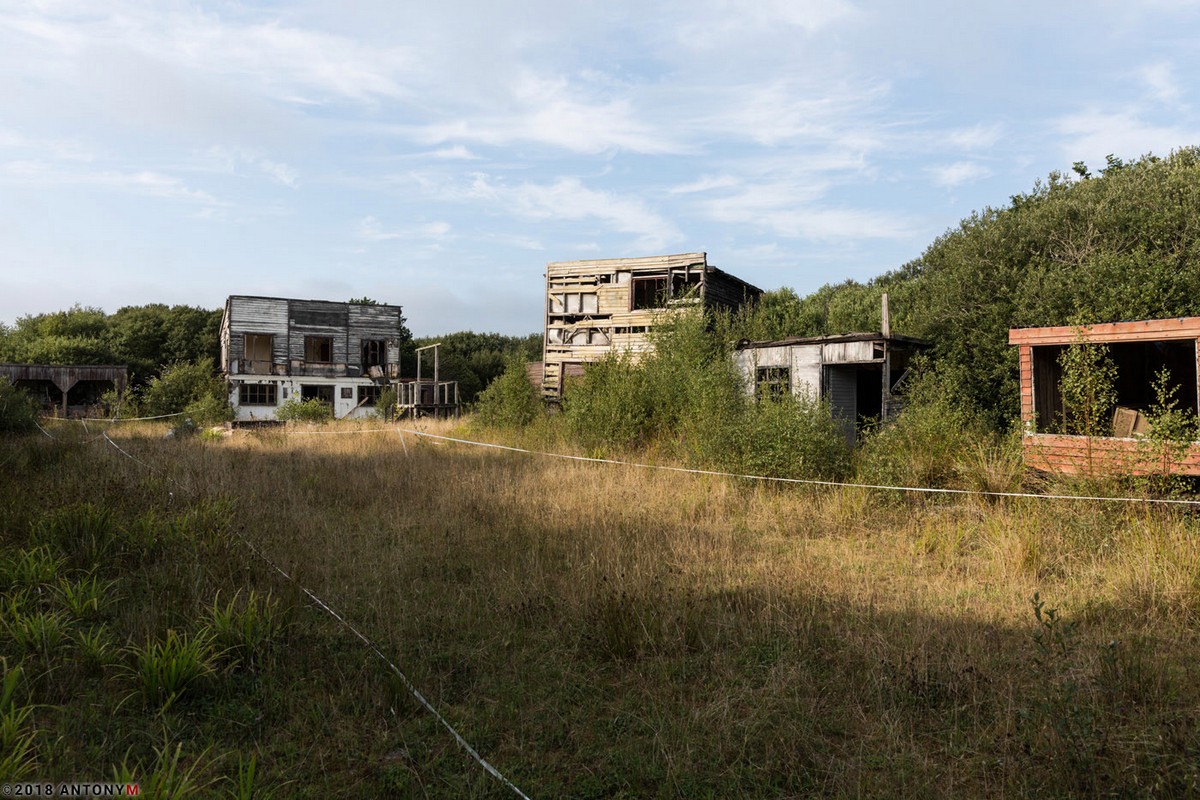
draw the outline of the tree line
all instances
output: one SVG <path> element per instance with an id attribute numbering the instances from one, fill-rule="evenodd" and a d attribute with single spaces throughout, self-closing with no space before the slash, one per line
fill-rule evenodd
<path id="1" fill-rule="evenodd" d="M 1006 204 L 977 211 L 931 243 L 918 259 L 863 283 L 852 281 L 826 285 L 804 298 L 787 288 L 766 293 L 755 310 L 744 315 L 736 329 L 748 339 L 762 339 L 880 329 L 881 293 L 889 293 L 892 331 L 929 340 L 945 391 L 984 414 L 993 426 L 1003 429 L 1019 416 L 1016 348 L 1007 345 L 1009 328 L 1161 318 L 1200 315 L 1200 147 L 1185 147 L 1164 158 L 1149 155 L 1127 162 L 1112 155 L 1096 174 L 1080 162 L 1069 173 L 1054 172 Z"/>

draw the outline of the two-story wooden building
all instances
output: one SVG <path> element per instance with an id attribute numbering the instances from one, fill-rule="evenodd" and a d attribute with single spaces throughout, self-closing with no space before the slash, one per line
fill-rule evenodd
<path id="1" fill-rule="evenodd" d="M 336 419 L 370 415 L 382 391 L 399 373 L 399 344 L 404 328 L 400 305 L 376 305 L 249 296 L 229 296 L 220 328 L 221 363 L 236 421 L 274 420 L 276 407 L 292 398 L 317 398 L 331 405 Z"/>
<path id="2" fill-rule="evenodd" d="M 600 359 L 612 351 L 642 352 L 652 346 L 646 334 L 672 310 L 691 307 L 734 308 L 761 295 L 761 290 L 707 263 L 705 252 L 646 257 L 556 262 L 547 264 L 543 363 L 540 378 L 543 396 L 551 401 L 562 396 L 563 376 L 579 373 L 583 364 Z"/>

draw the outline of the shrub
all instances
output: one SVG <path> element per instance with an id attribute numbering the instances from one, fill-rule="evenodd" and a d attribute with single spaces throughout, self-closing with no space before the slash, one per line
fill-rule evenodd
<path id="1" fill-rule="evenodd" d="M 906 406 L 896 419 L 882 425 L 864 439 L 857 455 L 859 478 L 868 482 L 915 486 L 944 487 L 956 482 L 961 464 L 970 462 L 981 446 L 991 442 L 994 436 L 976 412 L 966 407 L 953 396 L 954 383 L 934 370 L 919 375 L 910 387 L 906 397 Z"/>
<path id="2" fill-rule="evenodd" d="M 826 405 L 804 398 L 786 396 L 780 401 L 749 405 L 738 421 L 736 436 L 738 469 L 745 473 L 778 477 L 833 479 L 844 477 L 850 468 L 850 451 L 845 436 Z"/>
<path id="3" fill-rule="evenodd" d="M 211 426 L 231 421 L 234 416 L 233 410 L 225 397 L 208 394 L 189 403 L 184 409 L 184 414 L 198 425 L 203 426 Z"/>
<path id="4" fill-rule="evenodd" d="M 30 431 L 36 427 L 36 409 L 33 402 L 24 391 L 20 390 L 5 378 L 0 378 L 0 433 L 13 433 Z"/>
<path id="5" fill-rule="evenodd" d="M 183 362 L 174 364 L 164 369 L 161 375 L 151 380 L 141 394 L 141 410 L 147 415 L 162 415 L 183 412 L 192 404 L 202 400 L 206 405 L 197 408 L 215 408 L 225 401 L 224 385 L 214 372 L 211 360 L 205 360 L 195 363 Z"/>
<path id="6" fill-rule="evenodd" d="M 589 364 L 582 379 L 569 382 L 565 388 L 563 406 L 567 425 L 573 435 L 587 448 L 596 448 L 614 444 L 627 447 L 647 443 L 664 411 L 656 406 L 650 387 L 649 372 L 645 364 L 636 364 L 627 353 L 612 353 L 602 359 Z"/>
<path id="7" fill-rule="evenodd" d="M 482 423 L 498 427 L 516 428 L 525 427 L 534 421 L 541 412 L 541 404 L 536 389 L 529 379 L 523 361 L 514 358 L 509 360 L 504 372 L 493 380 L 480 395 L 477 408 L 479 419 Z"/>
<path id="8" fill-rule="evenodd" d="M 398 401 L 398 395 L 394 386 L 390 385 L 381 391 L 376 403 L 375 414 L 377 417 L 386 421 L 390 421 L 394 418 Z"/>
<path id="9" fill-rule="evenodd" d="M 333 419 L 333 410 L 331 406 L 317 398 L 300 399 L 292 397 L 277 408 L 275 416 L 277 420 L 288 422 L 297 422 L 320 423 L 329 421 Z"/>

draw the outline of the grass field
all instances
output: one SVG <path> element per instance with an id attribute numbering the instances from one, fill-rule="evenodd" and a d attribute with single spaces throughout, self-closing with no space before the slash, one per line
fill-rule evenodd
<path id="1" fill-rule="evenodd" d="M 482 755 L 531 797 L 1082 796 L 1188 796 L 1200 793 L 1200 639 L 1200 531 L 1191 511 L 1062 501 L 917 498 L 847 489 L 810 489 L 578 462 L 443 444 L 347 424 L 168 440 L 160 426 L 112 426 L 111 436 L 133 459 L 76 425 L 61 423 L 53 435 L 0 440 L 3 617 L 0 778 L 51 780 L 132 778 L 162 796 L 307 797 L 504 797 L 515 795 L 473 762 L 375 654 L 244 546 L 249 541 L 369 636 Z"/>

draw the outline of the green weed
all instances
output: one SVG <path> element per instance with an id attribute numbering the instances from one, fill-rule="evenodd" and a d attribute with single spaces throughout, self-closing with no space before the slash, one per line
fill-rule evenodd
<path id="1" fill-rule="evenodd" d="M 148 641 L 144 646 L 128 648 L 134 660 L 133 675 L 139 692 L 146 703 L 164 709 L 172 705 L 183 693 L 198 689 L 217 674 L 215 663 L 220 655 L 214 646 L 215 637 L 210 629 L 205 628 L 191 635 L 169 630 L 162 641 Z"/>
<path id="2" fill-rule="evenodd" d="M 111 555 L 117 542 L 116 525 L 111 509 L 88 503 L 83 503 L 49 512 L 35 524 L 32 536 L 35 542 L 46 544 L 67 555 L 69 561 L 75 566 L 90 569 Z"/>
<path id="3" fill-rule="evenodd" d="M 168 742 L 161 748 L 155 748 L 155 761 L 148 774 L 130 766 L 127 757 L 113 772 L 113 782 L 123 785 L 137 783 L 145 796 L 159 800 L 183 800 L 201 795 L 214 781 L 200 781 L 196 775 L 206 766 L 203 752 L 188 768 L 180 767 L 182 744 L 176 744 L 173 752 Z"/>
<path id="4" fill-rule="evenodd" d="M 66 615 L 56 611 L 34 611 L 27 613 L 19 612 L 2 620 L 5 629 L 21 651 L 39 655 L 46 659 L 56 652 L 68 636 L 68 621 Z"/>
<path id="5" fill-rule="evenodd" d="M 116 582 L 101 583 L 96 575 L 88 575 L 76 581 L 70 581 L 61 577 L 57 589 L 57 594 L 63 608 L 76 618 L 89 619 L 101 616 L 102 606 L 113 599 L 112 588 Z"/>
<path id="6" fill-rule="evenodd" d="M 242 599 L 240 589 L 229 602 L 222 606 L 217 598 L 207 613 L 208 628 L 213 632 L 215 644 L 225 652 L 236 655 L 243 664 L 258 664 L 280 631 L 278 608 L 280 604 L 268 594 L 264 596 L 252 590 Z"/>
<path id="7" fill-rule="evenodd" d="M 6 660 L 0 658 L 0 670 L 4 671 L 0 685 L 0 782 L 11 783 L 28 778 L 38 766 L 34 755 L 37 732 L 32 726 L 31 719 L 34 707 L 29 705 L 21 706 L 16 703 L 16 691 L 23 678 L 23 672 L 19 666 L 10 669 Z"/>
<path id="8" fill-rule="evenodd" d="M 64 563 L 63 559 L 54 557 L 49 547 L 45 545 L 19 550 L 0 561 L 0 585 L 19 587 L 35 587 L 53 583 Z"/>
<path id="9" fill-rule="evenodd" d="M 87 670 L 93 673 L 100 673 L 108 665 L 117 661 L 119 651 L 109 633 L 106 625 L 102 624 L 86 630 L 79 629 L 74 632 L 74 641 L 81 665 Z"/>

